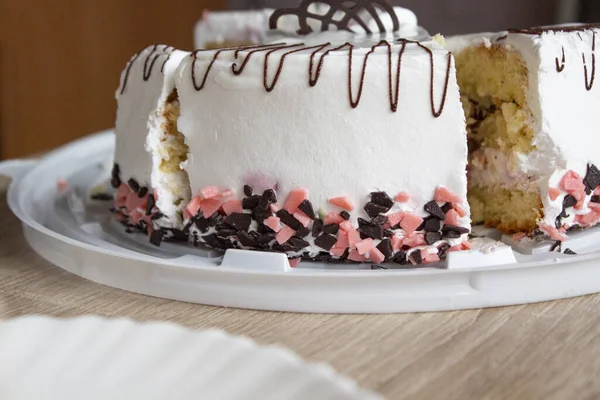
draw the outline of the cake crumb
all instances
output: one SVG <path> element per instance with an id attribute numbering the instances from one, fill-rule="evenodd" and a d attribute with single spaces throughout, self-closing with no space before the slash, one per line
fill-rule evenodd
<path id="1" fill-rule="evenodd" d="M 440 35 L 439 33 L 434 36 L 433 35 L 433 40 L 439 44 L 443 47 L 445 47 L 446 43 L 446 41 L 445 37 L 441 34 Z"/>

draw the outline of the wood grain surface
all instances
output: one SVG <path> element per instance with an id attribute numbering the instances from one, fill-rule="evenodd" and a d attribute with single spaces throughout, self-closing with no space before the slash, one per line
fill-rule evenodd
<path id="1" fill-rule="evenodd" d="M 6 179 L 0 179 L 0 186 L 0 304 L 0 319 L 30 314 L 40 314 L 64 317 L 92 314 L 108 317 L 129 317 L 142 321 L 152 320 L 169 321 L 193 328 L 217 327 L 234 334 L 246 335 L 264 344 L 278 344 L 290 348 L 309 360 L 328 363 L 341 372 L 357 380 L 360 385 L 375 390 L 390 399 L 600 399 L 600 296 L 596 295 L 539 304 L 481 310 L 420 314 L 378 315 L 318 315 L 252 311 L 204 306 L 148 297 L 101 286 L 65 272 L 42 259 L 29 248 L 23 237 L 18 220 L 10 213 L 5 201 Z"/>

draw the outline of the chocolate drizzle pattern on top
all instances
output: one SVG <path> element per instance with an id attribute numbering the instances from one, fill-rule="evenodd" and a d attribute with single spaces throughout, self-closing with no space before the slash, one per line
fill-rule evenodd
<path id="1" fill-rule="evenodd" d="M 332 46 L 329 42 L 321 45 L 307 46 L 301 43 L 289 45 L 284 43 L 225 48 L 217 50 L 210 50 L 200 49 L 192 53 L 193 60 L 191 70 L 192 83 L 196 91 L 201 91 L 205 85 L 211 70 L 221 53 L 233 51 L 236 59 L 240 56 L 240 52 L 245 51 L 245 56 L 240 63 L 233 63 L 231 67 L 232 73 L 237 76 L 242 74 L 250 59 L 255 53 L 266 52 L 264 59 L 263 72 L 263 84 L 266 91 L 271 92 L 275 88 L 283 69 L 286 57 L 291 54 L 306 51 L 314 50 L 309 57 L 308 76 L 309 87 L 315 87 L 321 75 L 322 68 L 326 58 L 332 51 L 339 51 L 347 48 L 348 54 L 348 89 L 350 106 L 357 109 L 362 96 L 368 62 L 370 57 L 378 47 L 387 46 L 388 60 L 389 102 L 391 111 L 396 112 L 398 108 L 402 59 L 407 45 L 412 44 L 427 52 L 430 59 L 430 92 L 431 112 L 435 118 L 441 116 L 446 101 L 452 62 L 452 56 L 448 52 L 447 59 L 446 75 L 440 104 L 436 109 L 434 88 L 435 64 L 433 51 L 419 42 L 405 39 L 397 40 L 401 45 L 398 54 L 395 81 L 392 69 L 392 59 L 394 47 L 390 42 L 383 40 L 373 46 L 365 55 L 360 76 L 358 91 L 355 98 L 353 92 L 353 51 L 355 46 L 349 42 L 337 47 L 326 48 Z M 196 74 L 196 62 L 200 52 L 214 51 L 213 56 L 206 69 L 200 82 Z M 288 50 L 280 56 L 275 75 L 271 83 L 268 82 L 269 62 L 270 57 L 275 51 Z M 322 53 L 315 69 L 315 59 L 320 51 Z"/>
<path id="2" fill-rule="evenodd" d="M 398 31 L 400 27 L 398 18 L 391 4 L 386 0 L 347 0 L 343 1 L 335 0 L 303 0 L 297 8 L 288 8 L 275 10 L 272 14 L 269 20 L 269 27 L 273 30 L 277 29 L 278 21 L 281 17 L 293 15 L 297 17 L 299 26 L 297 33 L 301 35 L 305 35 L 313 32 L 313 28 L 309 25 L 308 20 L 316 20 L 321 22 L 321 31 L 327 31 L 332 24 L 339 30 L 351 31 L 350 26 L 351 21 L 355 22 L 368 34 L 374 33 L 364 21 L 361 16 L 361 12 L 366 12 L 371 16 L 377 25 L 379 33 L 385 33 L 386 29 L 376 8 L 381 9 L 391 17 L 392 21 L 392 32 Z M 328 6 L 327 12 L 322 15 L 309 11 L 310 6 L 314 4 L 320 4 Z"/>
<path id="3" fill-rule="evenodd" d="M 147 82 L 150 78 L 156 62 L 161 56 L 166 56 L 166 57 L 161 66 L 160 72 L 164 74 L 164 68 L 175 48 L 167 45 L 157 45 L 159 44 L 153 46 L 151 51 L 148 54 L 144 60 L 144 65 L 142 79 Z M 125 91 L 131 70 L 134 64 L 143 52 L 147 49 L 147 47 L 134 55 L 128 64 L 126 69 L 124 78 L 120 93 L 122 95 Z"/>
<path id="4" fill-rule="evenodd" d="M 586 91 L 591 91 L 594 85 L 596 69 L 596 59 L 595 55 L 596 45 L 596 31 L 593 29 L 600 29 L 600 23 L 596 23 L 594 24 L 568 25 L 566 26 L 538 27 L 523 29 L 512 29 L 508 31 L 511 33 L 533 35 L 541 35 L 548 32 L 576 32 L 580 40 L 585 40 L 580 33 L 592 29 L 591 71 L 588 70 L 587 60 L 585 53 L 582 53 L 582 58 L 584 70 L 585 85 Z M 555 58 L 556 69 L 559 74 L 564 70 L 566 62 L 564 46 L 562 48 L 562 55 L 560 63 L 558 57 Z"/>

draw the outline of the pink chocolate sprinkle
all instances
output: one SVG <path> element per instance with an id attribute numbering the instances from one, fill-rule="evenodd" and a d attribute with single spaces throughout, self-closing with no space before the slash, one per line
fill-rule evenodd
<path id="1" fill-rule="evenodd" d="M 353 229 L 354 229 L 354 227 L 351 221 L 347 221 L 347 220 L 339 224 L 342 231 L 348 232 Z M 600 203 L 598 203 L 599 204 L 600 206 Z"/>
<path id="2" fill-rule="evenodd" d="M 360 255 L 364 255 L 368 253 L 374 248 L 375 248 L 374 242 L 372 238 L 367 238 L 357 243 L 356 244 L 356 248 Z"/>
<path id="3" fill-rule="evenodd" d="M 214 213 L 218 211 L 222 204 L 220 200 L 214 199 L 204 199 L 206 200 L 201 200 L 199 205 L 201 210 L 202 210 L 203 216 L 205 218 L 210 218 Z"/>
<path id="4" fill-rule="evenodd" d="M 233 192 L 230 190 L 226 190 L 220 193 L 219 193 L 217 197 L 221 199 L 225 199 L 229 197 L 233 196 Z"/>
<path id="5" fill-rule="evenodd" d="M 277 233 L 281 230 L 280 221 L 280 217 L 271 216 L 264 220 L 264 224 L 272 230 Z"/>
<path id="6" fill-rule="evenodd" d="M 270 208 L 273 213 L 277 213 L 281 209 L 278 205 L 274 204 L 272 204 L 271 203 Z"/>
<path id="7" fill-rule="evenodd" d="M 394 235 L 391 240 L 392 248 L 394 252 L 395 252 L 399 251 L 403 244 L 403 237 L 396 235 Z"/>
<path id="8" fill-rule="evenodd" d="M 447 188 L 443 186 L 438 186 L 435 191 L 434 200 L 438 202 L 439 202 L 462 203 L 462 199 L 458 196 L 453 193 Z"/>
<path id="9" fill-rule="evenodd" d="M 137 208 L 145 209 L 146 208 L 147 196 L 140 198 L 136 192 L 130 191 L 127 197 L 125 202 L 125 206 L 129 211 L 133 211 Z"/>
<path id="10" fill-rule="evenodd" d="M 542 231 L 555 240 L 564 241 L 565 241 L 569 238 L 566 235 L 562 234 L 553 226 L 543 223 L 539 225 L 539 226 Z"/>
<path id="11" fill-rule="evenodd" d="M 137 225 L 145 216 L 145 212 L 140 209 L 134 209 L 129 215 L 129 220 L 133 225 Z"/>
<path id="12" fill-rule="evenodd" d="M 588 206 L 589 208 L 593 210 L 600 210 L 600 203 L 590 202 L 589 201 Z"/>
<path id="13" fill-rule="evenodd" d="M 343 218 L 338 214 L 340 213 L 332 212 L 325 216 L 323 221 L 324 225 L 335 224 L 339 224 L 345 221 L 347 221 Z"/>
<path id="14" fill-rule="evenodd" d="M 452 252 L 458 251 L 462 251 L 463 250 L 461 245 L 459 244 L 460 245 L 455 245 L 451 247 L 447 250 L 447 253 Z"/>
<path id="15" fill-rule="evenodd" d="M 385 260 L 385 256 L 381 253 L 382 252 L 375 247 L 369 252 L 369 256 L 370 260 L 377 264 L 381 263 Z"/>
<path id="16" fill-rule="evenodd" d="M 466 216 L 467 216 L 467 214 L 465 210 L 457 204 L 455 202 L 453 205 L 453 209 L 457 212 L 458 216 L 462 218 Z"/>
<path id="17" fill-rule="evenodd" d="M 585 186 L 583 183 L 581 176 L 574 171 L 569 169 L 565 174 L 561 180 L 560 183 L 561 188 L 571 194 L 574 192 L 579 192 L 582 187 L 585 191 Z"/>
<path id="18" fill-rule="evenodd" d="M 122 183 L 117 190 L 116 197 L 122 197 L 123 199 L 127 197 L 127 196 L 131 191 L 131 190 L 127 184 Z"/>
<path id="19" fill-rule="evenodd" d="M 349 253 L 348 260 L 356 262 L 364 262 L 368 261 L 368 259 L 362 255 L 361 256 L 357 250 L 353 250 Z"/>
<path id="20" fill-rule="evenodd" d="M 527 237 L 527 233 L 523 232 L 519 232 L 521 233 L 517 233 L 513 234 L 512 239 L 516 241 L 519 241 Z"/>
<path id="21" fill-rule="evenodd" d="M 432 263 L 439 262 L 440 260 L 440 256 L 439 258 L 438 254 L 430 254 L 424 259 L 424 263 Z"/>
<path id="22" fill-rule="evenodd" d="M 57 181 L 57 189 L 61 192 L 65 191 L 68 187 L 68 182 L 65 180 L 61 179 Z"/>
<path id="23" fill-rule="evenodd" d="M 307 189 L 293 189 L 289 194 L 284 204 L 284 209 L 290 213 L 294 213 L 298 211 L 298 207 L 303 201 L 308 199 L 308 195 L 309 193 Z"/>
<path id="24" fill-rule="evenodd" d="M 299 212 L 294 212 L 296 213 L 293 213 L 294 218 L 296 218 L 304 227 L 308 227 L 310 223 L 312 220 L 307 216 L 303 213 Z"/>
<path id="25" fill-rule="evenodd" d="M 192 216 L 188 211 L 186 207 L 183 211 L 183 216 L 184 220 L 190 220 L 188 219 L 192 218 Z"/>
<path id="26" fill-rule="evenodd" d="M 347 197 L 334 197 L 336 198 L 331 198 L 328 200 L 330 204 L 337 206 L 343 209 L 348 211 L 352 211 L 354 210 L 354 206 L 351 200 Z"/>
<path id="27" fill-rule="evenodd" d="M 219 196 L 220 192 L 218 188 L 214 186 L 206 186 L 200 190 L 200 197 L 203 199 L 210 199 Z"/>
<path id="28" fill-rule="evenodd" d="M 446 213 L 446 217 L 444 221 L 444 224 L 452 225 L 457 226 L 459 225 L 459 220 L 458 222 L 459 216 L 458 214 L 453 208 Z"/>
<path id="29" fill-rule="evenodd" d="M 561 192 L 559 189 L 555 188 L 549 188 L 549 197 L 551 201 L 554 201 L 560 196 Z"/>
<path id="30" fill-rule="evenodd" d="M 301 260 L 301 258 L 293 258 L 295 259 L 290 259 L 288 260 L 291 268 L 295 268 L 296 267 L 300 264 Z"/>
<path id="31" fill-rule="evenodd" d="M 360 234 L 357 229 L 353 228 L 352 230 L 348 231 L 348 237 L 349 245 L 350 247 L 355 248 L 357 244 L 361 241 Z"/>
<path id="32" fill-rule="evenodd" d="M 394 199 L 397 202 L 401 203 L 405 203 L 409 201 L 410 199 L 410 195 L 406 192 L 399 192 Z"/>
<path id="33" fill-rule="evenodd" d="M 349 242 L 348 235 L 347 233 L 343 231 L 339 231 L 337 241 L 334 246 L 334 248 L 340 248 L 343 250 L 349 247 Z"/>
<path id="34" fill-rule="evenodd" d="M 600 211 L 592 210 L 592 211 L 586 214 L 582 215 L 576 215 L 574 221 L 578 224 L 584 227 L 590 226 L 595 224 L 596 223 L 600 220 Z"/>
<path id="35" fill-rule="evenodd" d="M 242 213 L 243 211 L 242 204 L 241 200 L 233 199 L 226 202 L 222 205 L 223 210 L 227 216 L 231 215 L 233 213 Z"/>
<path id="36" fill-rule="evenodd" d="M 330 253 L 334 256 L 340 257 L 345 253 L 346 249 L 347 248 L 336 247 L 334 246 L 330 251 Z"/>
<path id="37" fill-rule="evenodd" d="M 409 234 L 415 232 L 418 227 L 422 224 L 423 220 L 424 219 L 416 215 L 410 213 L 406 213 L 402 219 L 400 223 L 400 226 L 405 232 Z"/>
<path id="38" fill-rule="evenodd" d="M 295 235 L 296 231 L 291 228 L 287 226 L 285 226 L 277 233 L 276 237 L 276 241 L 281 245 L 285 243 L 292 237 Z"/>
<path id="39" fill-rule="evenodd" d="M 398 225 L 402 220 L 406 213 L 407 212 L 396 212 L 398 213 L 394 213 L 387 216 L 387 220 L 390 226 L 392 227 Z"/>
<path id="40" fill-rule="evenodd" d="M 467 240 L 463 242 L 462 241 L 461 248 L 464 250 L 471 250 L 473 247 L 471 243 Z"/>
<path id="41" fill-rule="evenodd" d="M 422 246 L 426 245 L 424 234 L 420 233 L 412 233 L 403 240 L 403 245 L 406 245 L 411 247 L 415 247 Z"/>
<path id="42" fill-rule="evenodd" d="M 201 200 L 200 196 L 194 196 L 188 204 L 185 209 L 190 217 L 190 218 L 198 214 L 200 207 Z"/>

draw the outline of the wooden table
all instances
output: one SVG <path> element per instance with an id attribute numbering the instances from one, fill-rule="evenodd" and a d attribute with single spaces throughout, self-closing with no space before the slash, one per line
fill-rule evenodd
<path id="1" fill-rule="evenodd" d="M 139 320 L 171 321 L 192 328 L 221 328 L 233 334 L 247 335 L 264 344 L 279 344 L 292 349 L 308 360 L 328 363 L 360 384 L 393 399 L 600 399 L 600 295 L 531 305 L 468 311 L 421 314 L 387 315 L 317 315 L 251 311 L 203 306 L 148 297 L 101 286 L 65 272 L 42 259 L 29 248 L 23 237 L 18 220 L 10 212 L 5 201 L 6 179 L 1 179 L 0 219 L 4 222 L 0 227 L 0 317 L 7 318 L 28 314 L 42 314 L 63 317 L 92 314 L 110 317 L 129 317 Z"/>

